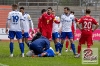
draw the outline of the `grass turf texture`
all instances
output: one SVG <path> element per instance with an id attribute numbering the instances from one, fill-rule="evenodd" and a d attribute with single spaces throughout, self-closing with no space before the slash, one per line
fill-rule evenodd
<path id="1" fill-rule="evenodd" d="M 14 57 L 12 58 L 9 57 L 9 42 L 5 41 L 0 41 L 0 66 L 8 66 L 6 65 L 11 66 L 100 66 L 100 57 L 99 57 L 98 61 L 99 59 L 98 63 L 99 62 L 98 64 L 91 64 L 85 65 L 87 64 L 82 64 L 81 60 L 82 62 L 81 58 L 74 58 L 74 57 L 73 53 L 69 51 L 67 52 L 65 52 L 65 44 L 63 50 L 63 51 L 61 56 L 56 56 L 52 58 L 46 58 L 48 57 L 43 58 L 45 57 L 41 58 L 37 58 L 25 57 L 23 58 L 18 55 L 20 55 L 19 44 L 18 46 L 17 42 L 15 42 L 14 47 Z M 94 43 L 93 47 L 96 48 L 98 48 L 99 50 L 99 52 L 98 52 L 100 56 L 100 52 L 99 46 L 100 48 L 100 42 L 94 42 Z M 25 54 L 28 50 L 27 46 L 26 45 L 25 48 Z M 54 49 L 54 45 L 53 42 L 51 42 L 51 45 Z M 79 43 L 75 42 L 76 46 L 77 46 L 77 44 Z M 87 46 L 82 46 L 85 47 Z"/>

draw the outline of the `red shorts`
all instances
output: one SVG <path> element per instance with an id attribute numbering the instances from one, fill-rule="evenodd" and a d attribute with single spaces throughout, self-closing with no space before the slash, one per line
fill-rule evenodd
<path id="1" fill-rule="evenodd" d="M 88 43 L 86 44 L 91 46 L 92 44 L 93 46 L 92 35 L 87 36 L 81 35 L 80 39 L 79 40 L 79 44 L 83 44 Z"/>
<path id="2" fill-rule="evenodd" d="M 49 39 L 50 41 L 52 38 L 52 31 L 44 31 L 43 29 L 42 34 L 42 35 Z"/>

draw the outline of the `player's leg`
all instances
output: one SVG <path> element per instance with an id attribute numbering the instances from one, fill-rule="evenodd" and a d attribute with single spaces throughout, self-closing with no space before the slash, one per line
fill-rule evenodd
<path id="1" fill-rule="evenodd" d="M 43 30 L 42 31 L 42 36 L 43 36 L 47 38 L 47 31 Z"/>
<path id="2" fill-rule="evenodd" d="M 48 31 L 47 33 L 47 37 L 49 40 L 50 42 L 52 39 L 52 31 Z"/>
<path id="3" fill-rule="evenodd" d="M 23 58 L 24 56 L 24 45 L 22 41 L 22 33 L 23 32 L 20 31 L 16 32 L 16 37 L 18 41 L 20 49 L 22 56 Z"/>
<path id="4" fill-rule="evenodd" d="M 25 37 L 24 39 L 24 34 L 22 34 L 22 39 L 23 45 L 24 47 Z"/>
<path id="5" fill-rule="evenodd" d="M 76 53 L 75 45 L 73 41 L 73 36 L 72 32 L 67 32 L 67 37 L 69 38 L 71 45 L 71 47 L 75 56 Z"/>
<path id="6" fill-rule="evenodd" d="M 66 47 L 66 53 L 68 51 L 69 41 L 67 37 L 66 39 L 66 45 L 65 43 Z"/>
<path id="7" fill-rule="evenodd" d="M 79 38 L 79 43 L 77 49 L 78 47 L 77 52 L 78 53 L 75 57 L 77 58 L 80 57 L 81 50 L 82 44 L 85 44 L 86 39 L 87 41 L 86 37 L 85 37 L 81 35 L 80 40 Z"/>
<path id="8" fill-rule="evenodd" d="M 8 39 L 9 38 L 10 38 L 10 42 L 9 46 L 10 50 L 10 57 L 13 57 L 13 53 L 14 43 L 15 32 L 13 31 L 9 31 Z"/>
<path id="9" fill-rule="evenodd" d="M 91 48 L 91 47 L 93 44 L 92 35 L 91 35 L 87 37 L 87 48 Z"/>
<path id="10" fill-rule="evenodd" d="M 56 54 L 60 54 L 59 53 L 60 44 L 61 44 L 59 40 L 60 36 L 61 35 L 57 32 L 53 33 L 52 35 L 55 46 Z"/>
<path id="11" fill-rule="evenodd" d="M 26 32 L 24 38 L 25 38 L 25 42 L 29 48 L 29 44 L 28 40 L 29 36 L 28 32 Z"/>
<path id="12" fill-rule="evenodd" d="M 60 49 L 59 53 L 63 52 L 62 51 L 63 46 L 65 39 L 67 35 L 66 32 L 62 32 L 61 35 L 61 40 Z"/>

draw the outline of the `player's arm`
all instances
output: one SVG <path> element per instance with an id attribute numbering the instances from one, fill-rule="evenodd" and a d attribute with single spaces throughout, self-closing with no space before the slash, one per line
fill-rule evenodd
<path id="1" fill-rule="evenodd" d="M 41 17 L 40 19 L 39 17 L 38 22 L 38 31 L 39 33 L 42 27 Z"/>
<path id="2" fill-rule="evenodd" d="M 74 16 L 72 21 L 74 26 L 74 30 L 75 28 L 74 34 L 76 31 L 76 23 L 75 18 Z"/>
<path id="3" fill-rule="evenodd" d="M 93 30 L 94 31 L 99 27 L 99 23 L 94 19 L 93 18 L 93 23 L 96 25 Z"/>
<path id="4" fill-rule="evenodd" d="M 83 29 L 80 27 L 80 23 L 82 22 L 82 18 L 80 19 L 79 19 L 77 23 L 76 23 L 78 28 L 81 30 Z"/>
<path id="5" fill-rule="evenodd" d="M 94 31 L 99 27 L 99 23 L 97 24 L 96 24 L 95 28 L 92 30 Z"/>
<path id="6" fill-rule="evenodd" d="M 50 42 L 47 38 L 47 40 L 45 40 L 45 45 L 44 50 L 46 50 L 50 48 Z"/>
<path id="7" fill-rule="evenodd" d="M 6 24 L 6 34 L 8 31 L 8 27 L 11 20 L 10 13 L 11 12 L 9 12 Z"/>
<path id="8" fill-rule="evenodd" d="M 61 33 L 62 27 L 62 23 L 60 21 L 59 27 L 59 31 L 57 32 Z"/>
<path id="9" fill-rule="evenodd" d="M 21 12 L 20 19 L 20 24 L 22 32 L 23 35 L 24 32 L 24 16 L 23 18 L 22 14 Z"/>
<path id="10" fill-rule="evenodd" d="M 30 29 L 31 27 L 33 34 L 34 32 L 34 27 L 33 22 L 30 16 L 31 15 L 28 15 L 28 19 L 30 24 Z"/>

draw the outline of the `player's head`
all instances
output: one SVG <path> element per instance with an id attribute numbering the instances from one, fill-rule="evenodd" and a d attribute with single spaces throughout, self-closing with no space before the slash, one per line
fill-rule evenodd
<path id="1" fill-rule="evenodd" d="M 52 8 L 50 7 L 48 7 L 47 12 L 49 14 L 53 13 L 52 12 Z"/>
<path id="2" fill-rule="evenodd" d="M 64 13 L 67 14 L 70 12 L 70 8 L 68 7 L 64 7 Z"/>
<path id="3" fill-rule="evenodd" d="M 12 10 L 16 10 L 18 7 L 18 5 L 16 4 L 12 4 Z"/>
<path id="4" fill-rule="evenodd" d="M 24 7 L 20 7 L 20 12 L 24 13 L 24 9 L 26 9 Z"/>
<path id="5" fill-rule="evenodd" d="M 41 11 L 41 15 L 42 14 L 46 12 L 46 9 L 42 9 Z"/>
<path id="6" fill-rule="evenodd" d="M 91 10 L 90 9 L 86 9 L 86 14 L 90 14 L 91 12 Z"/>
<path id="7" fill-rule="evenodd" d="M 55 14 L 55 10 L 53 8 L 52 13 L 54 16 Z"/>
<path id="8" fill-rule="evenodd" d="M 74 11 L 70 11 L 70 13 L 74 15 L 75 12 Z"/>

